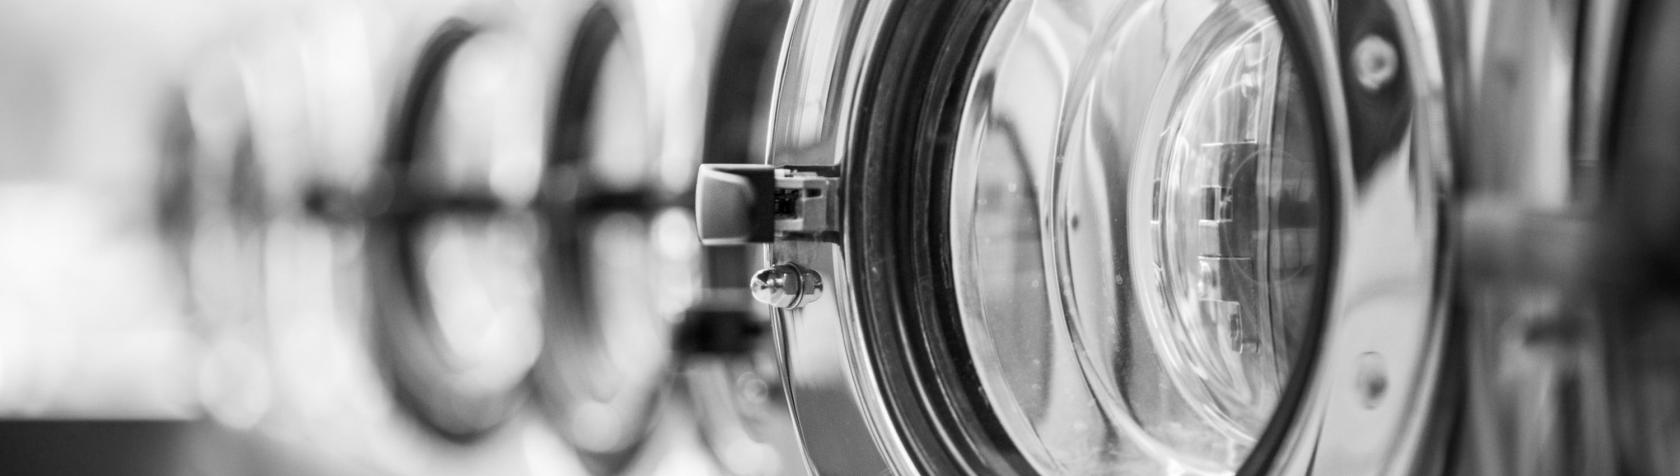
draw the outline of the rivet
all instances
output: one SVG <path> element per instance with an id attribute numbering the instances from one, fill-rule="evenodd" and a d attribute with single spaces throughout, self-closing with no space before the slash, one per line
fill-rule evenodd
<path id="1" fill-rule="evenodd" d="M 753 275 L 749 286 L 752 296 L 759 302 L 784 309 L 793 309 L 817 300 L 822 290 L 822 284 L 819 274 L 792 263 L 784 263 L 760 270 Z"/>

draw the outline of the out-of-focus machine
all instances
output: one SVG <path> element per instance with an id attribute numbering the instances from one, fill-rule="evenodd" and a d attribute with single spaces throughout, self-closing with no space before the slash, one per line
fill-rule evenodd
<path id="1" fill-rule="evenodd" d="M 5 411 L 25 420 L 0 433 L 40 441 L 5 464 L 34 471 L 125 468 L 138 473 L 273 471 L 310 474 L 666 474 L 784 474 L 804 467 L 780 393 L 764 316 L 741 294 L 707 293 L 702 273 L 743 274 L 757 265 L 749 255 L 703 256 L 694 235 L 689 187 L 703 147 L 726 149 L 743 162 L 766 111 L 762 104 L 785 3 L 717 1 L 677 5 L 611 0 L 598 2 L 263 2 L 195 12 L 201 29 L 156 42 L 122 60 L 148 65 L 123 96 L 139 102 L 122 121 L 31 125 L 56 134 L 119 129 L 147 147 L 120 144 L 75 158 L 106 168 L 130 146 L 140 173 L 121 181 L 131 198 L 94 193 L 102 178 L 18 160 L 12 225 L 58 220 L 113 229 L 45 229 L 40 236 L 15 235 L 7 251 L 20 254 L 56 239 L 143 243 L 129 263 L 89 264 L 72 249 L 44 265 L 128 273 L 112 284 L 42 283 L 18 274 L 6 294 L 13 325 L 63 324 L 61 334 L 23 331 L 43 338 L 82 339 L 107 334 L 132 345 L 162 334 L 149 348 L 18 349 L 18 368 L 76 383 L 56 389 L 18 378 Z M 148 455 L 91 464 L 69 455 L 103 447 L 147 449 Z M 147 305 L 79 303 L 74 296 L 109 290 L 143 297 Z M 89 21 L 133 22 L 137 34 L 155 26 L 116 17 L 118 5 L 95 5 Z M 76 75 L 107 67 L 45 57 L 40 63 Z M 128 313 L 160 314 L 140 330 L 110 328 Z M 109 362 L 84 363 L 83 353 L 112 361 L 167 358 L 139 371 Z M 89 50 L 117 49 L 121 44 L 73 37 Z M 709 128 L 708 115 L 730 118 L 727 129 Z M 66 196 L 59 211 L 29 206 L 57 199 Z M 84 311 L 83 321 L 61 322 L 66 311 Z M 742 61 L 754 62 L 740 79 L 732 73 Z M 743 40 L 730 25 L 754 32 Z"/>

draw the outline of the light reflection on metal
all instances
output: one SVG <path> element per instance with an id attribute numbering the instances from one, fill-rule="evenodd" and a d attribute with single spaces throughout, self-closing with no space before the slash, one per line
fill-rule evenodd
<path id="1" fill-rule="evenodd" d="M 768 255 L 773 262 L 796 262 L 829 279 L 827 285 L 834 297 L 798 309 L 777 311 L 774 326 L 786 388 L 807 460 L 815 473 L 834 472 L 916 474 L 916 464 L 911 460 L 906 443 L 893 437 L 892 420 L 881 397 L 869 350 L 861 345 L 859 322 L 852 318 L 847 271 L 838 246 L 816 242 L 785 242 L 772 245 Z M 767 162 L 771 165 L 835 165 L 850 153 L 847 136 L 852 126 L 856 88 L 868 59 L 868 44 L 857 40 L 875 38 L 887 16 L 891 2 L 862 0 L 804 1 L 795 3 L 777 75 Z"/>
<path id="2" fill-rule="evenodd" d="M 794 309 L 815 302 L 820 298 L 823 288 L 820 276 L 813 271 L 791 263 L 784 263 L 760 270 L 752 276 L 748 287 L 754 299 L 762 303 L 781 309 Z"/>

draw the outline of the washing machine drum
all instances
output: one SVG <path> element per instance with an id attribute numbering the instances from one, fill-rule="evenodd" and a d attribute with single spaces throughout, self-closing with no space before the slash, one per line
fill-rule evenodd
<path id="1" fill-rule="evenodd" d="M 1443 328 L 1438 296 L 1438 171 L 1447 161 L 1432 68 L 1412 66 L 1434 57 L 1417 32 L 1430 30 L 1426 12 L 1397 12 L 1384 5 L 1340 5 L 1334 10 L 1316 2 L 1238 1 L 882 2 L 831 11 L 808 5 L 797 16 L 781 81 L 769 166 L 711 168 L 700 174 L 701 233 L 707 243 L 769 242 L 776 265 L 755 277 L 754 293 L 780 309 L 793 407 L 808 424 L 801 385 L 828 381 L 805 351 L 818 339 L 843 340 L 845 372 L 875 447 L 859 450 L 893 471 L 936 473 L 1004 471 L 1026 473 L 1214 474 L 1310 468 L 1325 475 L 1430 465 L 1429 436 L 1442 430 L 1436 396 Z M 802 334 L 823 318 L 839 319 L 837 335 Z M 809 447 L 835 431 L 818 423 L 801 429 Z M 836 43 L 867 58 L 822 62 Z M 813 124 L 830 127 L 842 140 L 810 141 Z M 812 145 L 835 147 L 832 154 L 811 153 Z"/>

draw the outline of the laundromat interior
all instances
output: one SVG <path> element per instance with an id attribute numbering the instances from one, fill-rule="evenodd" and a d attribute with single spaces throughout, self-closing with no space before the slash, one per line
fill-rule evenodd
<path id="1" fill-rule="evenodd" d="M 1680 475 L 1680 88 L 1680 0 L 0 0 L 0 475 L 961 475 Z"/>

